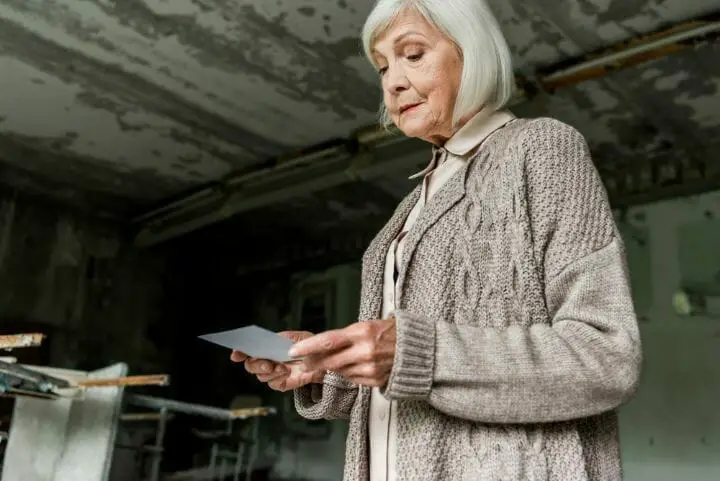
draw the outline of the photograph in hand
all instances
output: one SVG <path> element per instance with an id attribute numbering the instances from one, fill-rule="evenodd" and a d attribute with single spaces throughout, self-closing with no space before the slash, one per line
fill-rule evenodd
<path id="1" fill-rule="evenodd" d="M 264 359 L 280 363 L 285 363 L 300 360 L 291 357 L 288 352 L 293 344 L 293 341 L 276 333 L 256 325 L 251 325 L 245 327 L 201 335 L 199 338 L 213 343 L 245 354 L 249 357 L 259 359 Z"/>

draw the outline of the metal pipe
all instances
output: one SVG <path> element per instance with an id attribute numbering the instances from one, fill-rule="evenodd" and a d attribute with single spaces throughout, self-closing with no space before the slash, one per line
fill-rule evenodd
<path id="1" fill-rule="evenodd" d="M 586 70 L 590 70 L 611 65 L 623 64 L 626 59 L 660 49 L 668 45 L 682 42 L 699 36 L 703 36 L 720 31 L 720 22 L 716 22 L 696 28 L 698 29 L 681 32 L 643 44 L 629 47 L 625 50 L 608 54 L 596 59 L 586 61 L 586 62 L 556 72 L 543 78 L 543 83 L 551 83 L 557 81 L 563 77 L 576 75 Z"/>
<path id="2" fill-rule="evenodd" d="M 229 195 L 219 208 L 213 211 L 200 214 L 196 217 L 183 223 L 164 226 L 146 226 L 135 236 L 135 245 L 140 246 L 146 246 L 153 245 L 228 218 L 235 214 L 295 196 L 304 193 L 322 190 L 348 181 L 348 176 L 343 170 L 336 172 L 314 177 L 303 182 L 294 183 L 283 188 L 273 190 L 269 189 L 264 193 L 249 197 L 240 192 Z"/>
<path id="3" fill-rule="evenodd" d="M 285 158 L 278 159 L 272 167 L 256 170 L 231 177 L 225 182 L 225 186 L 232 187 L 238 184 L 246 183 L 268 175 L 271 175 L 297 167 L 303 164 L 309 164 L 315 162 L 320 159 L 326 160 L 330 160 L 348 156 L 351 154 L 347 139 L 342 141 L 335 141 L 330 145 L 325 145 L 317 150 L 308 149 L 296 155 L 288 156 Z"/>
<path id="4" fill-rule="evenodd" d="M 153 219 L 161 217 L 165 214 L 169 217 L 176 217 L 189 210 L 197 209 L 199 205 L 222 201 L 224 191 L 239 184 L 251 182 L 260 177 L 277 174 L 282 171 L 286 171 L 306 163 L 310 163 L 322 158 L 331 158 L 349 154 L 348 140 L 335 140 L 320 145 L 314 148 L 305 149 L 301 152 L 277 158 L 271 166 L 243 173 L 233 175 L 212 187 L 205 187 L 182 198 L 148 212 L 135 217 L 132 222 L 137 224 L 144 222 L 152 223 Z"/>
<path id="5" fill-rule="evenodd" d="M 134 394 L 127 397 L 129 403 L 138 406 L 156 409 L 166 409 L 173 412 L 181 412 L 186 414 L 202 416 L 214 419 L 223 420 L 244 419 L 256 416 L 275 414 L 275 409 L 272 407 L 261 408 L 250 410 L 238 409 L 240 410 L 230 410 L 208 406 L 188 403 L 145 395 Z"/>
<path id="6" fill-rule="evenodd" d="M 166 430 L 167 419 L 168 411 L 167 407 L 160 407 L 160 418 L 158 421 L 158 427 L 154 447 L 154 451 L 152 455 L 153 459 L 150 477 L 151 481 L 158 481 L 160 478 L 160 474 L 163 451 L 164 438 Z"/>
<path id="7" fill-rule="evenodd" d="M 219 458 L 219 447 L 216 442 L 212 444 L 210 457 L 209 464 L 209 468 L 211 480 L 215 478 L 216 465 Z"/>
<path id="8" fill-rule="evenodd" d="M 233 481 L 240 481 L 240 476 L 242 468 L 243 460 L 244 460 L 245 444 L 241 439 L 238 443 L 237 453 L 236 451 L 235 456 L 235 462 L 233 472 Z"/>
<path id="9" fill-rule="evenodd" d="M 145 413 L 125 413 L 121 415 L 120 420 L 123 422 L 141 422 L 152 421 L 156 422 L 160 419 L 161 415 L 160 413 L 152 412 Z M 166 419 L 170 420 L 173 418 L 172 414 L 169 414 Z"/>
<path id="10" fill-rule="evenodd" d="M 252 473 L 254 466 L 259 454 L 259 448 L 260 422 L 260 418 L 256 418 L 253 423 L 252 430 L 252 439 L 253 441 L 248 459 L 246 470 L 246 481 L 251 481 Z"/>
<path id="11" fill-rule="evenodd" d="M 200 202 L 205 202 L 214 197 L 221 197 L 221 196 L 215 187 L 205 186 L 196 191 L 189 193 L 181 198 L 170 202 L 164 205 L 141 214 L 132 219 L 134 223 L 138 223 L 150 220 L 171 211 L 181 210 L 186 206 L 193 206 Z"/>
<path id="12" fill-rule="evenodd" d="M 604 76 L 611 72 L 631 67 L 687 49 L 695 46 L 689 42 L 698 39 L 702 39 L 708 42 L 716 40 L 720 29 L 720 20 L 714 15 L 703 19 L 683 23 L 647 36 L 637 38 L 603 50 L 598 54 L 584 56 L 588 59 L 567 67 L 559 69 L 540 77 L 538 82 L 544 90 L 555 90 Z"/>
<path id="13" fill-rule="evenodd" d="M 154 455 L 154 453 L 162 452 L 163 448 L 158 449 L 157 447 L 153 446 L 141 446 L 125 444 L 116 444 L 113 446 L 117 449 L 123 449 L 131 451 L 151 453 Z"/>

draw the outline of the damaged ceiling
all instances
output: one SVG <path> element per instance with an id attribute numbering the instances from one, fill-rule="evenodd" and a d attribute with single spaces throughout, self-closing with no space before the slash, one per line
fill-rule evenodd
<path id="1" fill-rule="evenodd" d="M 361 56 L 358 33 L 373 1 L 361 0 L 0 0 L 0 179 L 4 185 L 112 214 L 135 213 L 208 183 L 217 182 L 234 172 L 250 170 L 271 158 L 342 136 L 374 122 L 380 96 L 374 72 Z M 513 109 L 520 115 L 550 115 L 571 123 L 586 134 L 601 171 L 631 169 L 659 158 L 708 159 L 720 142 L 720 64 L 715 44 L 656 60 L 552 93 L 541 93 Z M 531 78 L 543 69 L 662 27 L 719 11 L 718 0 L 490 0 L 513 49 L 518 73 Z M 343 202 L 324 195 L 320 201 L 339 217 L 381 212 L 411 186 L 404 172 L 378 181 L 371 189 L 387 193 Z"/>

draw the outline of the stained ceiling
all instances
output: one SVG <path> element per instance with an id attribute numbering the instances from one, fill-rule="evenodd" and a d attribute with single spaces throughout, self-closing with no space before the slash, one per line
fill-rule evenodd
<path id="1" fill-rule="evenodd" d="M 271 158 L 350 133 L 375 121 L 379 95 L 375 75 L 360 54 L 358 32 L 373 2 L 363 0 L 0 0 L 0 181 L 8 186 L 109 212 L 132 213 L 240 170 L 247 170 Z M 540 95 L 514 109 L 519 115 L 551 115 L 573 124 L 586 135 L 603 170 L 623 169 L 654 158 L 673 156 L 692 158 L 713 156 L 720 141 L 720 64 L 717 48 L 712 45 L 660 59 L 547 95 Z M 490 0 L 513 50 L 518 73 L 531 77 L 544 68 L 659 28 L 720 10 L 719 0 Z M 395 197 L 410 188 L 404 175 L 379 181 L 375 187 Z"/>

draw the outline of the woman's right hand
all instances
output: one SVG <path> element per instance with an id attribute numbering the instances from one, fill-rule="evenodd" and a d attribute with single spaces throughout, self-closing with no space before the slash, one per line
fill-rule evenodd
<path id="1" fill-rule="evenodd" d="M 277 391 L 290 391 L 314 383 L 321 384 L 325 375 L 325 371 L 303 370 L 304 366 L 301 362 L 279 363 L 270 360 L 251 358 L 241 352 L 233 351 L 230 358 L 234 362 L 244 362 L 246 370 L 256 376 L 262 383 L 267 383 L 270 388 Z M 297 342 L 313 336 L 309 331 L 285 331 L 278 333 L 282 336 Z"/>

